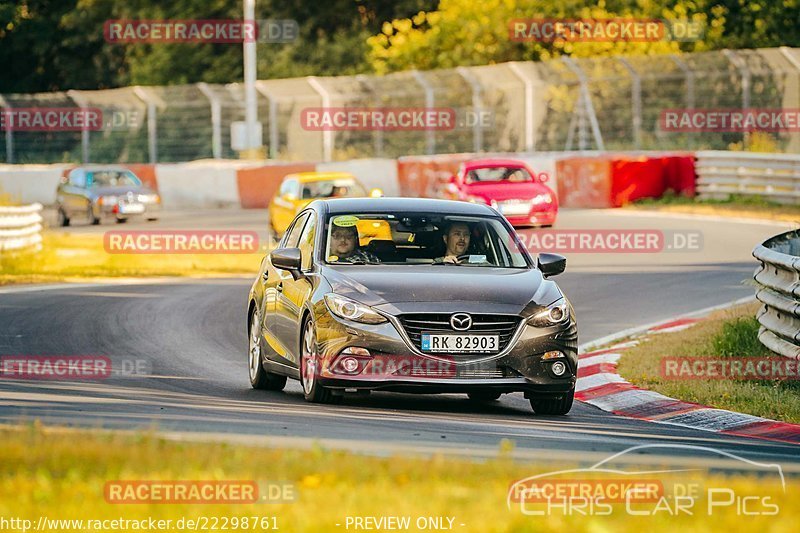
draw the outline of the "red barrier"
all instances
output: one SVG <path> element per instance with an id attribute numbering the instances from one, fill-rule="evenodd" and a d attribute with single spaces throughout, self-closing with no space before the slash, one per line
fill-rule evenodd
<path id="1" fill-rule="evenodd" d="M 281 182 L 286 175 L 299 172 L 313 171 L 317 168 L 315 164 L 306 163 L 267 165 L 237 170 L 237 185 L 242 208 L 267 208 L 270 201 L 277 191 Z"/>
<path id="2" fill-rule="evenodd" d="M 695 167 L 695 157 L 692 155 L 671 155 L 663 158 L 665 168 L 664 173 L 666 189 L 675 192 L 676 194 L 693 197 L 696 193 L 696 181 L 697 177 Z"/>
<path id="3" fill-rule="evenodd" d="M 651 158 L 643 156 L 635 158 L 614 158 L 611 162 L 611 206 L 620 207 L 642 198 L 659 198 L 665 193 L 664 163 L 662 158 Z"/>

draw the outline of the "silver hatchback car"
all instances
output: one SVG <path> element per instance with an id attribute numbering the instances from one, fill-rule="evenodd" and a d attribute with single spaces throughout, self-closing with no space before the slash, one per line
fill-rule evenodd
<path id="1" fill-rule="evenodd" d="M 69 226 L 74 218 L 85 220 L 92 224 L 98 224 L 104 219 L 114 219 L 118 222 L 124 222 L 130 218 L 139 217 L 149 220 L 157 220 L 161 211 L 161 198 L 157 193 L 149 188 L 131 171 L 123 167 L 79 167 L 72 170 L 61 181 L 57 189 L 56 206 L 59 226 Z"/>

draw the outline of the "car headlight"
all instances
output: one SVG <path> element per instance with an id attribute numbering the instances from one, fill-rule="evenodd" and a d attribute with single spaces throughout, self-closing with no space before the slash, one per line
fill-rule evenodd
<path id="1" fill-rule="evenodd" d="M 359 303 L 343 296 L 332 293 L 328 293 L 324 297 L 326 304 L 332 313 L 336 316 L 357 322 L 369 324 L 378 324 L 388 321 L 385 317 L 381 315 L 368 306 Z"/>
<path id="2" fill-rule="evenodd" d="M 108 196 L 100 196 L 98 199 L 98 205 L 116 205 L 118 202 L 119 198 L 116 196 L 110 195 L 106 195 Z"/>
<path id="3" fill-rule="evenodd" d="M 540 204 L 545 203 L 549 204 L 553 202 L 553 200 L 550 194 L 541 194 L 536 196 L 532 199 L 532 203 L 535 204 Z"/>
<path id="4" fill-rule="evenodd" d="M 568 303 L 562 298 L 553 303 L 543 310 L 538 312 L 528 319 L 529 324 L 536 327 L 548 327 L 564 323 L 569 319 L 570 313 Z"/>

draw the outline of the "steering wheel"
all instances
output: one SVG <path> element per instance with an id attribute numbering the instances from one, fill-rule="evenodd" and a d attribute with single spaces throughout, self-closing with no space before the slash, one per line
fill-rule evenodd
<path id="1" fill-rule="evenodd" d="M 463 254 L 456 257 L 456 258 L 459 263 L 464 260 L 468 260 L 472 254 Z"/>

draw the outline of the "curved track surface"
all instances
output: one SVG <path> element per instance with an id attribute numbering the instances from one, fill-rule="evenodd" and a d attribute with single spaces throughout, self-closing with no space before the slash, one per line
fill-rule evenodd
<path id="1" fill-rule="evenodd" d="M 127 429 L 155 427 L 188 438 L 209 437 L 303 446 L 314 442 L 371 453 L 444 451 L 478 457 L 495 455 L 503 438 L 515 441 L 515 456 L 530 460 L 567 458 L 591 461 L 639 444 L 691 444 L 725 450 L 759 461 L 778 461 L 790 470 L 800 470 L 800 454 L 794 445 L 731 437 L 618 417 L 578 402 L 567 417 L 536 417 L 521 395 L 507 395 L 490 405 L 473 404 L 462 395 L 407 395 L 383 393 L 347 398 L 341 406 L 312 405 L 304 402 L 298 383 L 291 381 L 283 393 L 250 390 L 247 379 L 245 305 L 250 279 L 143 281 L 135 284 L 16 287 L 0 290 L 0 355 L 98 355 L 144 362 L 150 371 L 144 376 L 113 376 L 100 381 L 69 382 L 0 380 L 0 422 L 10 423 L 39 418 L 45 423 Z M 685 253 L 633 254 L 570 254 L 568 272 L 558 279 L 577 309 L 582 343 L 624 329 L 752 295 L 752 288 L 742 283 L 751 277 L 755 263 L 749 255 L 754 243 L 782 230 L 778 225 L 594 211 L 566 211 L 558 228 L 627 228 L 701 231 L 704 250 Z M 204 228 L 263 229 L 263 212 L 202 213 Z M 182 213 L 159 223 L 161 227 L 195 226 L 198 214 Z M 698 459 L 690 449 L 671 458 L 688 464 Z"/>

